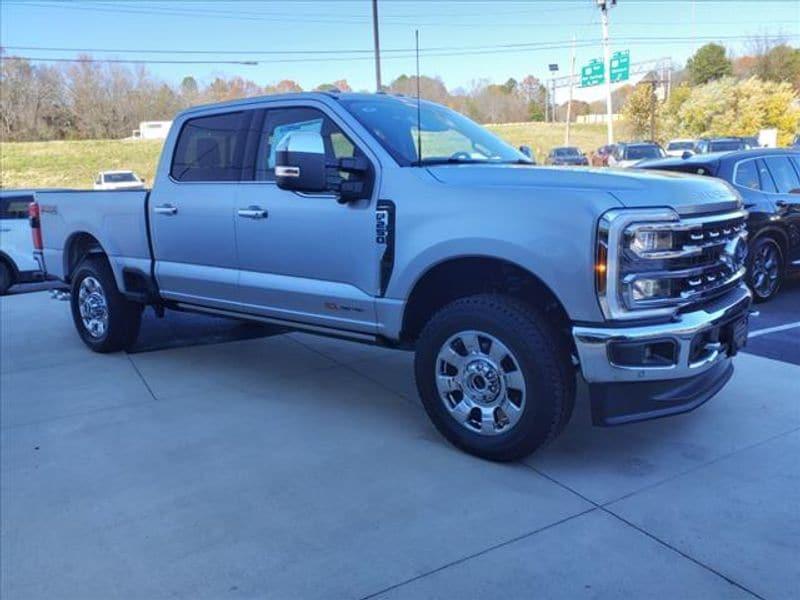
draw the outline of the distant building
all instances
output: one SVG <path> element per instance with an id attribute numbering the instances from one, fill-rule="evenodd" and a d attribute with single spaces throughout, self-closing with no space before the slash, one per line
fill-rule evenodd
<path id="1" fill-rule="evenodd" d="M 148 121 L 144 122 L 140 122 L 139 129 L 133 131 L 133 138 L 138 139 L 164 139 L 166 138 L 172 123 L 172 121 Z"/>

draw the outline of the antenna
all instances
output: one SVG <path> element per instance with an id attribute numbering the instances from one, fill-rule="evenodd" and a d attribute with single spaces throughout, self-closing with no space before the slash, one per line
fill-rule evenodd
<path id="1" fill-rule="evenodd" d="M 419 58 L 419 31 L 418 28 L 415 32 L 416 62 L 416 79 L 417 113 L 417 136 L 418 166 L 421 166 L 421 116 L 420 93 L 420 81 Z"/>

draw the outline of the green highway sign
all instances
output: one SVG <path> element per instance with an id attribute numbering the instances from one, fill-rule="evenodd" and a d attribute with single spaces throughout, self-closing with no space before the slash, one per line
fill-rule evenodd
<path id="1" fill-rule="evenodd" d="M 594 59 L 581 68 L 581 80 L 580 87 L 591 87 L 605 83 L 605 71 L 603 59 Z M 614 83 L 629 79 L 630 63 L 630 56 L 628 50 L 616 52 L 612 55 L 610 73 L 611 71 L 611 82 Z"/>
<path id="2" fill-rule="evenodd" d="M 615 52 L 612 56 L 610 68 L 611 77 L 610 79 L 612 83 L 628 80 L 629 78 L 630 58 L 628 50 Z"/>

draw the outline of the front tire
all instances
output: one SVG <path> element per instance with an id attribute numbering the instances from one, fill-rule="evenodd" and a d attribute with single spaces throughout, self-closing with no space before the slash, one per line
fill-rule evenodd
<path id="1" fill-rule="evenodd" d="M 556 437 L 568 422 L 574 404 L 575 377 L 567 348 L 542 314 L 524 303 L 510 297 L 486 294 L 460 299 L 444 307 L 426 325 L 420 336 L 415 357 L 415 373 L 418 390 L 425 409 L 435 426 L 451 443 L 471 454 L 494 461 L 509 461 L 525 457 Z"/>
<path id="2" fill-rule="evenodd" d="M 784 262 L 781 247 L 773 237 L 761 237 L 756 239 L 749 250 L 747 261 L 747 283 L 753 293 L 754 302 L 765 302 L 773 298 L 778 292 L 781 286 L 784 272 Z"/>
<path id="3" fill-rule="evenodd" d="M 104 257 L 92 256 L 83 260 L 73 275 L 70 304 L 74 323 L 82 340 L 91 350 L 101 353 L 116 352 L 130 347 L 136 340 L 141 325 L 142 305 L 130 301 L 118 290 L 112 270 Z"/>

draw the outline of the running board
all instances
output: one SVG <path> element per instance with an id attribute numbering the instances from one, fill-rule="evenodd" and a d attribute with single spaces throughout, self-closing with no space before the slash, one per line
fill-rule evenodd
<path id="1" fill-rule="evenodd" d="M 379 336 L 309 324 L 270 317 L 261 316 L 192 304 L 178 302 L 173 305 L 188 311 L 212 314 L 251 321 L 255 321 L 285 327 L 290 329 L 306 331 L 326 336 L 340 338 L 374 344 L 380 344 Z"/>

